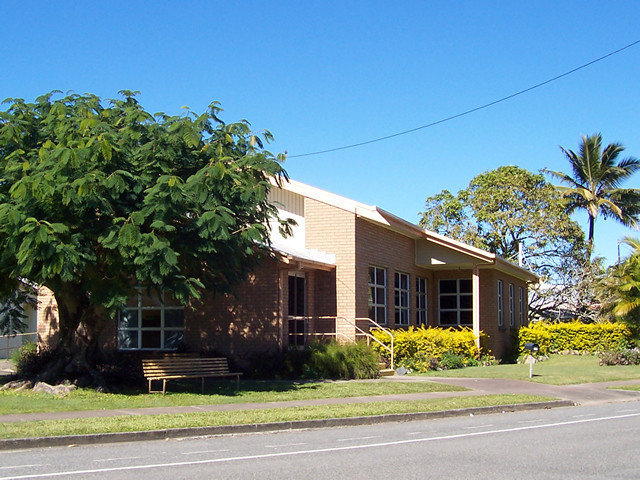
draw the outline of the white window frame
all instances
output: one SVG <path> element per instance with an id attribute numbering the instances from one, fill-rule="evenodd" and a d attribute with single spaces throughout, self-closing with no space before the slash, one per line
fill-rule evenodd
<path id="1" fill-rule="evenodd" d="M 416 323 L 418 326 L 421 325 L 428 326 L 427 300 L 427 278 L 421 277 L 416 277 Z"/>
<path id="2" fill-rule="evenodd" d="M 504 326 L 504 309 L 503 300 L 504 302 L 503 281 L 498 279 L 497 284 L 497 302 L 498 324 L 499 328 Z"/>
<path id="3" fill-rule="evenodd" d="M 380 325 L 387 325 L 387 278 L 386 269 L 375 266 L 369 266 L 369 270 L 368 274 L 369 278 L 368 286 L 369 292 L 369 318 Z M 379 318 L 378 312 L 382 309 L 383 313 L 382 318 Z"/>
<path id="4" fill-rule="evenodd" d="M 405 273 L 395 272 L 394 279 L 395 277 L 394 290 L 395 314 L 395 319 L 396 325 L 408 326 L 410 317 L 410 308 L 409 304 L 410 300 L 410 275 Z"/>
<path id="5" fill-rule="evenodd" d="M 515 327 L 515 289 L 514 285 L 510 283 L 509 286 L 509 317 L 510 327 Z"/>
<path id="6" fill-rule="evenodd" d="M 519 321 L 521 326 L 524 325 L 524 291 L 523 287 L 519 287 Z"/>
<path id="7" fill-rule="evenodd" d="M 149 297 L 142 294 L 142 290 L 139 289 L 135 306 L 127 306 L 118 314 L 117 337 L 117 349 L 123 351 L 173 351 L 177 350 L 178 346 L 172 347 L 166 347 L 166 343 L 169 335 L 181 334 L 178 343 L 182 342 L 184 338 L 184 306 L 173 306 L 165 305 L 164 294 L 162 294 L 157 305 L 145 305 L 143 301 Z M 152 312 L 159 311 L 160 315 L 160 325 L 150 327 L 144 326 L 142 321 L 144 312 Z M 178 311 L 182 312 L 182 326 L 167 326 L 165 321 L 166 313 L 170 311 Z M 160 334 L 160 345 L 151 347 L 142 347 L 143 343 L 143 338 L 146 332 Z M 127 346 L 122 344 L 123 340 L 121 333 L 131 333 L 135 332 L 137 337 L 137 344 L 134 346 Z M 135 312 L 137 317 L 136 326 L 123 325 L 123 314 L 126 312 Z"/>
<path id="8" fill-rule="evenodd" d="M 438 322 L 441 327 L 448 327 L 463 326 L 470 327 L 472 326 L 473 308 L 473 296 L 472 279 L 466 278 L 461 278 L 457 279 L 440 279 L 438 287 L 439 289 L 439 297 L 438 311 L 439 309 Z M 442 297 L 456 297 L 456 308 L 442 308 Z M 451 292 L 443 293 L 441 287 L 443 282 L 447 282 L 450 281 L 456 281 L 456 292 Z M 447 312 L 456 312 L 456 323 L 442 323 L 442 314 Z M 470 312 L 471 318 L 469 322 L 465 323 L 461 323 L 461 313 Z M 463 292 L 461 290 L 461 282 L 469 282 L 472 290 Z M 462 307 L 462 297 L 470 297 L 469 307 Z"/>

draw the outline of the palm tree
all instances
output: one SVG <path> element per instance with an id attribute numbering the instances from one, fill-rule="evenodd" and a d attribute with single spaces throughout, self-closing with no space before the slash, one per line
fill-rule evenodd
<path id="1" fill-rule="evenodd" d="M 613 267 L 608 274 L 600 280 L 599 284 L 603 302 L 603 311 L 611 313 L 614 318 L 619 318 L 633 322 L 640 320 L 640 240 L 627 237 L 622 241 L 633 248 L 632 254 L 622 263 Z"/>
<path id="2" fill-rule="evenodd" d="M 568 185 L 556 187 L 567 200 L 566 212 L 570 214 L 579 209 L 587 210 L 589 217 L 589 228 L 588 237 L 589 245 L 593 245 L 595 219 L 600 214 L 605 218 L 615 218 L 625 226 L 637 228 L 640 214 L 640 189 L 632 188 L 625 189 L 618 186 L 640 167 L 640 160 L 630 157 L 622 159 L 616 163 L 618 157 L 624 150 L 624 146 L 614 142 L 602 150 L 602 136 L 598 133 L 590 136 L 583 136 L 578 153 L 560 147 L 571 164 L 573 176 L 560 172 L 546 171 Z"/>

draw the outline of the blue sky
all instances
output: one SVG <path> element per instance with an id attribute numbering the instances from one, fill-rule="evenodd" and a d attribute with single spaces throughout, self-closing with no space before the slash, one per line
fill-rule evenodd
<path id="1" fill-rule="evenodd" d="M 486 109 L 429 128 L 381 142 L 321 155 L 295 156 L 361 142 L 428 124 L 502 98 L 561 74 L 640 39 L 638 28 L 640 5 L 637 1 L 423 1 L 246 1 L 238 2 L 118 1 L 103 2 L 0 0 L 0 21 L 3 25 L 0 43 L 0 97 L 18 97 L 30 100 L 54 88 L 115 98 L 120 89 L 141 90 L 140 101 L 147 110 L 178 114 L 183 105 L 201 113 L 214 99 L 222 103 L 224 121 L 249 120 L 256 131 L 268 129 L 276 136 L 270 151 L 290 153 L 285 167 L 293 178 L 368 204 L 374 204 L 415 223 L 427 197 L 447 188 L 455 193 L 481 172 L 512 164 L 534 171 L 546 168 L 569 171 L 559 146 L 576 150 L 581 135 L 602 132 L 605 143 L 622 142 L 631 156 L 640 157 L 640 45 L 528 93 Z M 615 262 L 618 238 L 640 233 L 600 219 L 596 225 L 596 252 Z M 640 174 L 624 186 L 640 187 Z M 586 213 L 575 217 L 586 229 Z"/>

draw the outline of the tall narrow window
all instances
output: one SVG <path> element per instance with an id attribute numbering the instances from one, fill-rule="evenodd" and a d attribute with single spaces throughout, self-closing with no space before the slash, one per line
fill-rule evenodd
<path id="1" fill-rule="evenodd" d="M 407 274 L 395 272 L 395 287 L 394 291 L 395 299 L 395 321 L 397 325 L 409 325 L 409 275 Z"/>
<path id="2" fill-rule="evenodd" d="M 500 327 L 504 326 L 503 309 L 503 284 L 502 280 L 497 280 L 497 291 L 498 325 Z"/>
<path id="3" fill-rule="evenodd" d="M 369 267 L 369 280 L 368 284 L 369 290 L 369 318 L 379 324 L 387 324 L 386 311 L 386 270 L 378 267 Z"/>
<path id="4" fill-rule="evenodd" d="M 305 332 L 306 322 L 304 317 L 306 314 L 306 302 L 305 297 L 306 285 L 306 279 L 303 272 L 297 272 L 293 273 L 289 273 L 288 280 L 288 323 L 289 331 L 288 333 L 290 345 L 301 346 L 305 346 Z"/>
<path id="5" fill-rule="evenodd" d="M 509 317 L 510 327 L 515 327 L 515 288 L 513 284 L 509 284 Z"/>
<path id="6" fill-rule="evenodd" d="M 422 277 L 416 277 L 416 324 L 427 326 L 427 279 Z"/>
<path id="7" fill-rule="evenodd" d="M 469 279 L 454 279 L 450 280 L 439 280 L 439 323 L 443 326 L 472 326 L 472 320 L 473 304 L 472 281 Z"/>
<path id="8" fill-rule="evenodd" d="M 119 313 L 117 338 L 118 348 L 122 350 L 176 350 L 182 342 L 184 335 L 184 307 L 174 300 L 169 293 L 159 296 L 154 294 L 148 295 L 140 289 L 137 294 L 128 301 L 126 307 Z"/>
<path id="9" fill-rule="evenodd" d="M 520 325 L 524 325 L 524 289 L 521 287 L 519 287 L 519 321 Z"/>

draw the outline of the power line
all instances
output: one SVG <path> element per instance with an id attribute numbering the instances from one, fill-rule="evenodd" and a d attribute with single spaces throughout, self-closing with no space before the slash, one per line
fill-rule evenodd
<path id="1" fill-rule="evenodd" d="M 634 46 L 640 43 L 640 39 L 580 66 L 566 72 L 522 90 L 499 99 L 457 114 L 435 121 L 431 123 L 407 130 L 366 141 L 329 149 L 313 152 L 288 156 L 288 158 L 295 158 L 311 156 L 353 148 L 378 142 L 404 135 L 440 124 L 490 107 L 536 89 L 574 73 Z"/>

